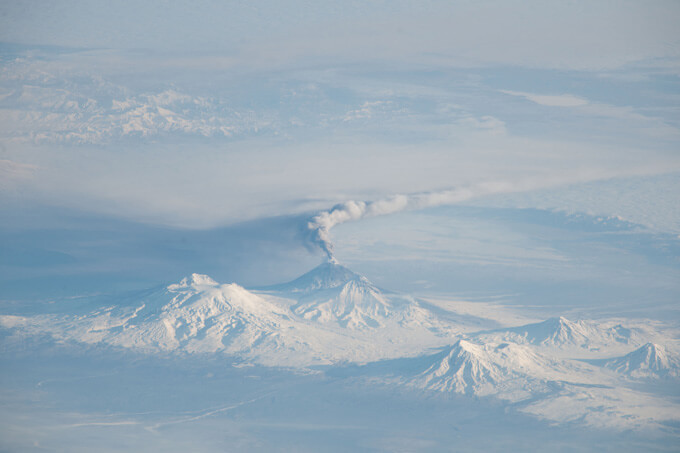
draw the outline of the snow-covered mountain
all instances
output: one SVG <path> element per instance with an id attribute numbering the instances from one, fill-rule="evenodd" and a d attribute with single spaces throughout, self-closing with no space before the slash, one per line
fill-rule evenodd
<path id="1" fill-rule="evenodd" d="M 632 389 L 619 392 L 616 386 L 626 381 L 590 361 L 606 353 L 608 357 L 630 350 L 630 344 L 638 344 L 642 330 L 628 329 L 617 323 L 573 322 L 561 317 L 513 328 L 472 333 L 469 325 L 457 324 L 459 318 L 443 307 L 431 307 L 412 297 L 381 290 L 364 277 L 331 260 L 288 283 L 252 291 L 235 284 L 221 284 L 205 275 L 193 274 L 176 283 L 97 304 L 79 304 L 78 311 L 33 315 L 0 315 L 0 326 L 9 332 L 5 338 L 34 335 L 42 339 L 120 347 L 143 352 L 177 354 L 219 353 L 241 358 L 244 362 L 287 367 L 305 367 L 350 362 L 372 383 L 403 385 L 412 389 L 491 397 L 519 404 L 526 413 L 553 420 L 563 420 L 555 415 L 564 414 L 568 423 L 588 416 L 609 427 L 626 420 L 625 429 L 655 422 L 655 417 L 640 418 L 639 400 L 647 407 L 662 407 L 668 420 L 675 420 L 675 406 Z M 680 366 L 677 357 L 652 343 L 630 353 L 598 364 L 634 378 L 663 376 L 677 377 Z M 568 400 L 569 411 L 554 410 Z M 600 413 L 600 407 L 606 407 L 606 417 Z M 471 332 L 464 339 L 461 331 Z"/>
<path id="2" fill-rule="evenodd" d="M 668 351 L 662 346 L 652 343 L 648 343 L 624 356 L 608 360 L 604 364 L 605 367 L 626 375 L 633 378 L 656 378 L 661 377 L 676 378 L 680 377 L 680 358 Z"/>
<path id="3" fill-rule="evenodd" d="M 494 395 L 502 399 L 517 401 L 551 391 L 555 383 L 588 382 L 588 375 L 592 367 L 577 362 L 552 358 L 535 351 L 529 346 L 510 343 L 492 344 L 481 344 L 462 339 L 441 352 L 431 356 L 421 362 L 427 368 L 409 380 L 408 384 L 424 389 L 481 396 Z"/>
<path id="4" fill-rule="evenodd" d="M 101 343 L 143 351 L 165 351 L 195 353 L 222 352 L 229 354 L 243 356 L 266 363 L 272 363 L 272 358 L 279 357 L 280 361 L 295 364 L 316 359 L 322 360 L 325 345 L 318 338 L 325 338 L 312 328 L 298 329 L 286 310 L 236 284 L 219 284 L 206 275 L 193 274 L 180 282 L 155 291 L 147 292 L 137 299 L 133 298 L 124 305 L 112 306 L 76 316 L 41 316 L 23 324 L 51 333 L 56 339 L 73 340 L 91 344 Z"/>
<path id="5" fill-rule="evenodd" d="M 339 264 L 337 260 L 329 259 L 315 268 L 299 277 L 289 282 L 271 286 L 267 288 L 275 291 L 306 294 L 319 290 L 326 290 L 340 287 L 351 281 L 362 281 L 368 283 L 368 280 L 364 277 Z"/>
<path id="6" fill-rule="evenodd" d="M 398 324 L 403 327 L 437 330 L 445 330 L 442 323 L 438 322 L 435 316 L 423 307 L 422 308 L 414 298 L 380 290 L 366 278 L 331 260 L 322 264 L 300 277 L 288 283 L 267 288 L 272 292 L 295 301 L 290 308 L 294 315 L 320 324 L 333 325 L 356 330 L 385 327 L 390 324 Z"/>
<path id="7" fill-rule="evenodd" d="M 236 353 L 267 343 L 282 346 L 287 341 L 279 335 L 280 327 L 289 321 L 285 311 L 273 304 L 235 284 L 221 285 L 205 275 L 193 274 L 178 284 L 173 284 L 141 300 L 141 304 L 130 317 L 125 317 L 121 330 L 108 328 L 106 333 L 110 343 L 128 347 L 157 347 L 168 350 L 180 349 L 190 352 L 213 352 L 219 350 Z"/>
<path id="8" fill-rule="evenodd" d="M 302 366 L 340 361 L 368 361 L 403 355 L 414 355 L 428 347 L 441 346 L 455 329 L 418 305 L 415 299 L 381 291 L 365 278 L 334 262 L 325 263 L 292 282 L 259 291 L 250 291 L 236 284 L 220 284 L 206 275 L 194 274 L 175 284 L 137 294 L 110 306 L 87 309 L 77 313 L 28 317 L 2 317 L 0 323 L 8 328 L 19 329 L 26 333 L 46 333 L 60 340 L 73 340 L 89 344 L 105 344 L 149 352 L 160 351 L 190 353 L 224 353 L 264 364 L 286 366 Z"/>
<path id="9" fill-rule="evenodd" d="M 498 341 L 510 341 L 522 344 L 529 344 L 553 348 L 582 348 L 595 351 L 608 346 L 617 345 L 635 344 L 638 340 L 638 335 L 634 330 L 618 325 L 610 327 L 605 327 L 593 322 L 582 320 L 573 322 L 563 317 L 554 317 L 541 322 L 481 334 L 479 338 L 487 341 L 491 339 Z"/>

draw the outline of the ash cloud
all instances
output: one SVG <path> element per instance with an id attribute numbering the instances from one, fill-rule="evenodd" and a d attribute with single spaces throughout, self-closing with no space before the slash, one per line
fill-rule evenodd
<path id="1" fill-rule="evenodd" d="M 464 186 L 441 191 L 416 193 L 412 194 L 398 194 L 385 198 L 372 201 L 358 201 L 352 200 L 341 203 L 326 211 L 322 211 L 310 219 L 307 226 L 311 233 L 312 242 L 324 251 L 330 261 L 335 261 L 334 250 L 330 235 L 332 228 L 340 224 L 360 220 L 364 218 L 381 216 L 409 210 L 414 210 L 447 205 L 451 205 L 482 196 L 503 193 L 519 192 L 552 185 L 535 181 L 525 181 L 523 182 L 487 182 Z"/>

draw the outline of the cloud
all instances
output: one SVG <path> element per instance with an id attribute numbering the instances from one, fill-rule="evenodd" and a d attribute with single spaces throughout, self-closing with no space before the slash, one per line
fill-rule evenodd
<path id="1" fill-rule="evenodd" d="M 526 177 L 590 173 L 590 179 L 678 168 L 678 155 L 667 139 L 676 137 L 674 110 L 662 110 L 671 94 L 667 85 L 612 87 L 612 99 L 637 99 L 651 90 L 648 110 L 602 105 L 577 96 L 510 92 L 531 102 L 512 102 L 493 85 L 506 82 L 507 69 L 449 71 L 445 66 L 423 67 L 415 63 L 395 69 L 379 61 L 372 64 L 348 66 L 340 62 L 282 72 L 228 71 L 200 68 L 159 67 L 165 56 L 156 54 L 149 65 L 131 53 L 111 51 L 80 53 L 8 58 L 0 68 L 0 127 L 8 145 L 7 159 L 36 165 L 35 177 L 22 180 L 22 193 L 49 202 L 151 222 L 196 227 L 223 225 L 236 221 L 280 214 L 317 212 L 344 200 L 374 200 L 393 193 L 434 193 L 442 187 L 467 187 L 483 181 L 516 180 Z M 412 201 L 407 195 L 406 208 L 399 197 L 361 208 L 374 213 L 410 208 Z M 574 78 L 550 72 L 555 93 L 565 93 Z M 657 123 L 646 117 L 650 107 L 662 117 Z M 550 116 L 536 102 L 558 106 Z M 579 73 L 576 77 L 585 83 L 598 76 Z M 93 62 L 105 62 L 103 69 Z"/>
<path id="2" fill-rule="evenodd" d="M 471 116 L 460 119 L 456 123 L 461 126 L 474 130 L 478 130 L 487 132 L 492 135 L 504 135 L 507 131 L 505 122 L 499 119 L 489 115 L 485 115 L 478 118 Z"/>
<path id="3" fill-rule="evenodd" d="M 600 117 L 626 121 L 648 135 L 657 138 L 664 138 L 677 139 L 680 135 L 680 130 L 663 119 L 638 113 L 633 107 L 614 105 L 598 102 L 593 102 L 587 99 L 569 94 L 555 95 L 546 95 L 507 90 L 499 90 L 505 94 L 521 97 L 540 105 L 563 108 L 571 108 L 581 113 L 594 117 Z"/>
<path id="4" fill-rule="evenodd" d="M 523 97 L 537 104 L 545 106 L 564 107 L 578 107 L 588 105 L 589 101 L 586 99 L 568 94 L 556 95 L 542 95 L 524 92 L 505 90 L 500 90 L 501 92 L 509 95 Z"/>
<path id="5" fill-rule="evenodd" d="M 493 194 L 520 192 L 543 187 L 551 186 L 560 183 L 559 177 L 551 181 L 540 179 L 527 179 L 520 181 L 494 181 L 479 183 L 441 191 L 410 194 L 400 194 L 373 201 L 356 201 L 352 200 L 339 204 L 327 211 L 323 211 L 314 216 L 308 223 L 307 227 L 312 232 L 312 241 L 322 249 L 330 260 L 335 260 L 332 242 L 330 236 L 331 229 L 340 224 L 360 220 L 364 218 L 387 215 L 407 210 L 415 210 L 459 203 L 475 198 Z"/>

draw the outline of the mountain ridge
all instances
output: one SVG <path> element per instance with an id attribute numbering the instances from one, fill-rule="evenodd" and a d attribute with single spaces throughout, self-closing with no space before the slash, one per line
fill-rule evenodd
<path id="1" fill-rule="evenodd" d="M 611 327 L 604 327 L 591 321 L 580 320 L 572 321 L 562 316 L 557 316 L 538 322 L 510 328 L 496 329 L 492 331 L 481 332 L 477 335 L 481 339 L 499 341 L 509 341 L 520 344 L 531 344 L 536 346 L 549 347 L 561 349 L 577 348 L 595 351 L 607 346 L 618 345 L 636 344 L 638 335 L 634 330 L 618 325 Z"/>
<path id="2" fill-rule="evenodd" d="M 352 271 L 348 268 L 342 265 L 336 260 L 329 259 L 311 270 L 296 278 L 288 282 L 268 286 L 261 288 L 262 290 L 283 292 L 300 293 L 308 293 L 316 290 L 331 289 L 342 285 L 352 280 L 357 280 L 369 284 L 368 279 Z"/>
<path id="3" fill-rule="evenodd" d="M 645 344 L 624 356 L 611 359 L 604 362 L 603 366 L 624 375 L 634 378 L 676 378 L 680 377 L 680 358 L 662 346 L 651 342 Z"/>

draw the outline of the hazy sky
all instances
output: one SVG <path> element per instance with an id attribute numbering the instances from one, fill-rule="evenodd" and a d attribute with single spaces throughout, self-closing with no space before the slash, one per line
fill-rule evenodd
<path id="1" fill-rule="evenodd" d="M 680 171 L 680 84 L 677 77 L 680 66 L 680 5 L 676 2 L 249 2 L 20 2 L 4 2 L 0 7 L 0 189 L 3 202 L 57 205 L 161 224 L 194 227 L 218 226 L 246 219 L 324 209 L 347 199 L 374 200 L 400 193 L 429 192 L 482 183 L 538 188 L 635 175 L 654 175 Z M 610 200 L 611 214 L 616 214 L 616 197 Z"/>

